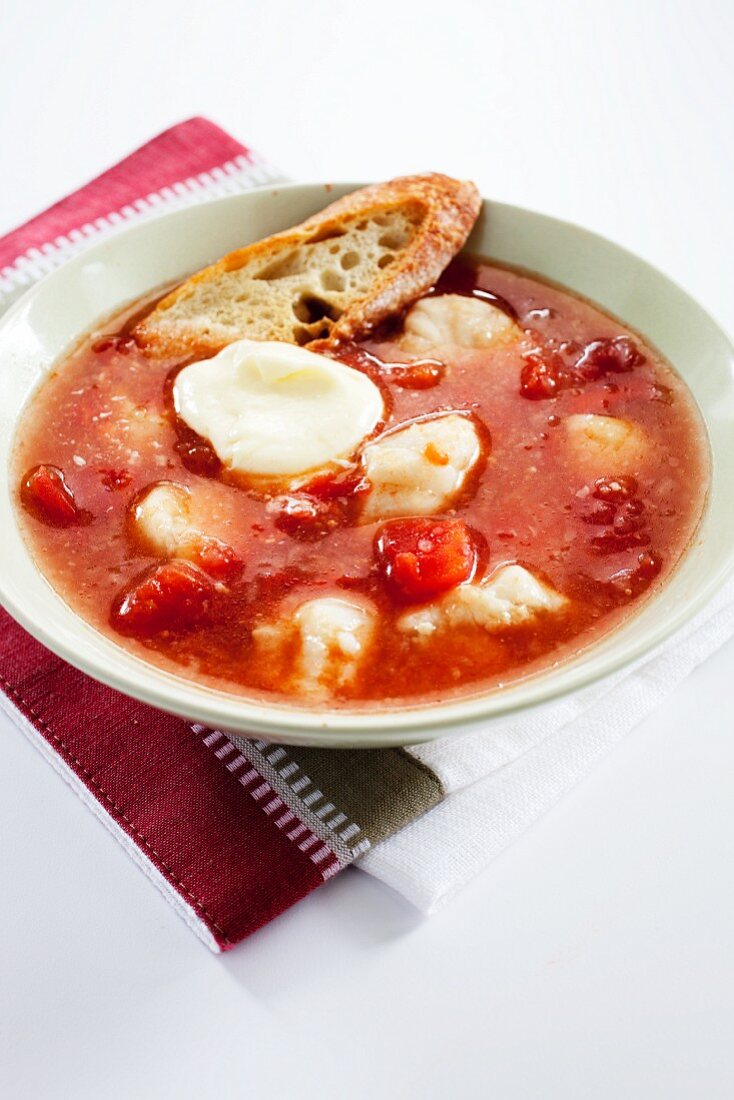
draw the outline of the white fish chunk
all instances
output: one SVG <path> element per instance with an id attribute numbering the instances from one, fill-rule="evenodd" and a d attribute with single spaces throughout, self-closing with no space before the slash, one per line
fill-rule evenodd
<path id="1" fill-rule="evenodd" d="M 574 414 L 562 420 L 565 442 L 580 470 L 586 475 L 633 473 L 644 458 L 648 445 L 648 440 L 643 429 L 630 420 L 594 414 Z"/>
<path id="2" fill-rule="evenodd" d="M 155 484 L 136 502 L 133 511 L 133 520 L 138 537 L 150 553 L 165 557 L 172 557 L 201 538 L 201 533 L 192 526 L 190 515 L 191 495 L 188 489 L 173 482 L 164 481 Z"/>
<path id="3" fill-rule="evenodd" d="M 421 299 L 410 310 L 405 319 L 401 347 L 407 351 L 425 352 L 429 347 L 450 347 L 470 349 L 484 348 L 519 338 L 522 332 L 512 318 L 489 302 L 473 297 L 450 294 Z"/>
<path id="4" fill-rule="evenodd" d="M 302 686 L 308 689 L 327 686 L 340 687 L 353 679 L 360 661 L 373 636 L 377 612 L 372 607 L 357 601 L 333 597 L 323 597 L 306 602 L 297 611 L 294 620 L 301 637 L 301 648 L 298 663 L 298 675 Z"/>
<path id="5" fill-rule="evenodd" d="M 352 681 L 373 639 L 378 613 L 372 604 L 356 599 L 330 596 L 313 599 L 300 605 L 291 617 L 254 627 L 253 636 L 263 657 L 279 660 L 295 636 L 297 641 L 295 662 L 290 667 L 290 682 L 301 694 L 322 699 Z"/>
<path id="6" fill-rule="evenodd" d="M 497 630 L 527 622 L 540 612 L 557 612 L 567 605 L 568 599 L 520 565 L 508 565 L 500 568 L 482 582 L 461 584 L 433 602 L 405 614 L 397 621 L 398 630 L 419 637 L 429 637 L 440 630 L 458 626 L 477 626 L 489 631 Z"/>
<path id="7" fill-rule="evenodd" d="M 429 515 L 447 509 L 481 456 L 481 445 L 476 426 L 470 418 L 457 413 L 447 413 L 414 423 L 382 436 L 363 450 L 363 465 L 372 489 L 366 495 L 361 518 L 362 522 L 401 516 Z"/>

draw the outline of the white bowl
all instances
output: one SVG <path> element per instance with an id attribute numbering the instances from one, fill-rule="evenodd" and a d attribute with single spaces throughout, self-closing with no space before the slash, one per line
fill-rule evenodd
<path id="1" fill-rule="evenodd" d="M 59 597 L 35 566 L 18 528 L 9 476 L 0 484 L 0 522 L 3 532 L 0 601 L 27 630 L 60 656 L 102 682 L 164 710 L 225 730 L 256 733 L 270 740 L 325 746 L 381 747 L 411 743 L 467 729 L 573 691 L 634 661 L 677 629 L 707 601 L 731 569 L 734 558 L 734 511 L 728 486 L 734 478 L 734 349 L 728 337 L 697 303 L 661 273 L 623 249 L 577 226 L 507 205 L 487 202 L 467 247 L 478 253 L 534 271 L 586 296 L 643 334 L 667 356 L 689 385 L 703 413 L 712 449 L 713 475 L 708 508 L 691 548 L 667 584 L 619 629 L 569 662 L 510 686 L 461 701 L 388 710 L 330 711 L 248 701 L 149 665 L 85 623 Z M 144 222 L 89 249 L 29 291 L 0 322 L 0 365 L 4 394 L 0 410 L 0 459 L 8 471 L 15 431 L 21 411 L 42 378 L 63 353 L 99 321 L 158 286 L 183 277 L 230 250 L 298 222 L 355 186 L 290 185 L 224 198 Z"/>

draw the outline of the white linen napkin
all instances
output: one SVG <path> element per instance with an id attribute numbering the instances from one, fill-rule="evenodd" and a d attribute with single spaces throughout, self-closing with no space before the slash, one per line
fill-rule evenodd
<path id="1" fill-rule="evenodd" d="M 631 667 L 571 695 L 520 716 L 496 721 L 488 731 L 441 739 L 408 750 L 438 773 L 449 794 L 442 803 L 365 854 L 357 866 L 393 888 L 427 914 L 437 910 L 585 776 L 603 754 L 614 746 L 703 661 L 734 636 L 734 578 L 684 629 Z"/>

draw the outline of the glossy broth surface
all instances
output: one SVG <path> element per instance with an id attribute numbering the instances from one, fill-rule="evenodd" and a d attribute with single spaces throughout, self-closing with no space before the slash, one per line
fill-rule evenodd
<path id="1" fill-rule="evenodd" d="M 463 519 L 476 538 L 478 579 L 506 563 L 519 563 L 568 598 L 566 610 L 499 631 L 457 626 L 419 644 L 395 627 L 406 606 L 384 582 L 375 561 L 376 523 L 357 524 L 349 502 L 325 524 L 307 529 L 284 519 L 275 493 L 237 483 L 174 415 L 170 385 L 182 362 L 148 357 L 128 336 L 130 312 L 95 333 L 55 369 L 29 405 L 18 433 L 14 475 L 20 485 L 28 471 L 46 463 L 61 471 L 84 522 L 54 527 L 18 502 L 24 532 L 39 567 L 75 612 L 116 641 L 169 670 L 248 697 L 286 702 L 291 697 L 278 668 L 261 659 L 252 636 L 254 626 L 291 613 L 302 601 L 313 596 L 355 592 L 372 601 L 379 611 L 378 634 L 353 680 L 336 690 L 328 705 L 351 708 L 408 705 L 481 692 L 539 671 L 594 643 L 636 610 L 666 580 L 692 538 L 701 515 L 709 478 L 707 442 L 699 413 L 684 383 L 655 350 L 594 306 L 540 279 L 483 261 L 458 258 L 432 292 L 485 297 L 513 315 L 525 334 L 518 342 L 489 348 L 444 350 L 436 378 L 400 368 L 412 361 L 399 345 L 400 320 L 370 341 L 329 352 L 377 380 L 387 400 L 387 428 L 443 411 L 460 410 L 479 423 L 485 450 L 480 468 L 442 517 Z M 201 622 L 140 637 L 119 632 L 110 616 L 123 594 L 157 563 L 130 535 L 130 509 L 138 494 L 162 479 L 192 488 L 198 526 L 232 549 L 243 565 L 239 577 L 221 588 Z M 616 468 L 589 471 L 568 446 L 563 422 L 571 415 L 590 413 L 627 419 L 644 431 L 646 444 L 625 500 L 610 503 L 597 485 L 620 475 Z M 636 360 L 629 369 L 588 370 L 589 347 L 630 336 Z M 358 491 L 346 479 L 344 493 Z"/>

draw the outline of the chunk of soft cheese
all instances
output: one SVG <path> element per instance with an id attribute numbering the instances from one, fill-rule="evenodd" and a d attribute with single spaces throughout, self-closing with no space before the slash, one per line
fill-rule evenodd
<path id="1" fill-rule="evenodd" d="M 374 636 L 376 612 L 371 604 L 353 599 L 333 597 L 320 597 L 301 604 L 291 618 L 257 626 L 252 633 L 264 657 L 278 659 L 288 655 L 288 670 L 286 674 L 297 690 L 306 695 L 323 696 L 349 683 L 354 677 L 361 661 Z M 296 635 L 296 654 L 293 660 L 289 644 Z"/>
<path id="2" fill-rule="evenodd" d="M 293 345 L 278 342 L 241 340 L 231 344 L 211 359 L 194 362 L 178 373 L 174 385 L 174 402 L 178 415 L 198 434 L 210 441 L 220 460 L 233 470 L 255 476 L 276 479 L 303 474 L 334 461 L 349 457 L 383 416 L 383 400 L 379 389 L 365 374 L 330 359 Z"/>
<path id="3" fill-rule="evenodd" d="M 447 413 L 417 422 L 383 436 L 365 446 L 362 463 L 372 488 L 365 498 L 361 519 L 365 522 L 401 516 L 433 514 L 446 508 L 463 485 L 469 473 L 480 458 L 481 446 L 476 427 L 471 418 L 455 413 Z"/>
<path id="4" fill-rule="evenodd" d="M 416 610 L 403 615 L 398 621 L 398 627 L 401 631 L 421 637 L 428 637 L 440 629 L 458 626 L 476 626 L 491 631 L 525 622 L 541 611 L 553 612 L 561 610 L 567 603 L 567 598 L 539 580 L 526 569 L 518 565 L 509 565 L 500 568 L 482 583 L 465 583 L 454 588 L 439 599 Z"/>
<path id="5" fill-rule="evenodd" d="M 489 303 L 478 298 L 460 295 L 447 294 L 423 299 L 416 303 L 406 316 L 401 344 L 406 351 L 421 351 L 431 347 L 447 346 L 472 349 L 484 348 L 519 337 L 522 333 L 514 321 L 506 313 Z"/>
<path id="6" fill-rule="evenodd" d="M 636 424 L 628 420 L 595 414 L 575 414 L 564 418 L 563 425 L 565 440 L 575 463 L 586 476 L 595 476 L 599 474 L 620 474 L 634 472 L 644 456 L 647 446 L 647 438 L 643 430 Z"/>

